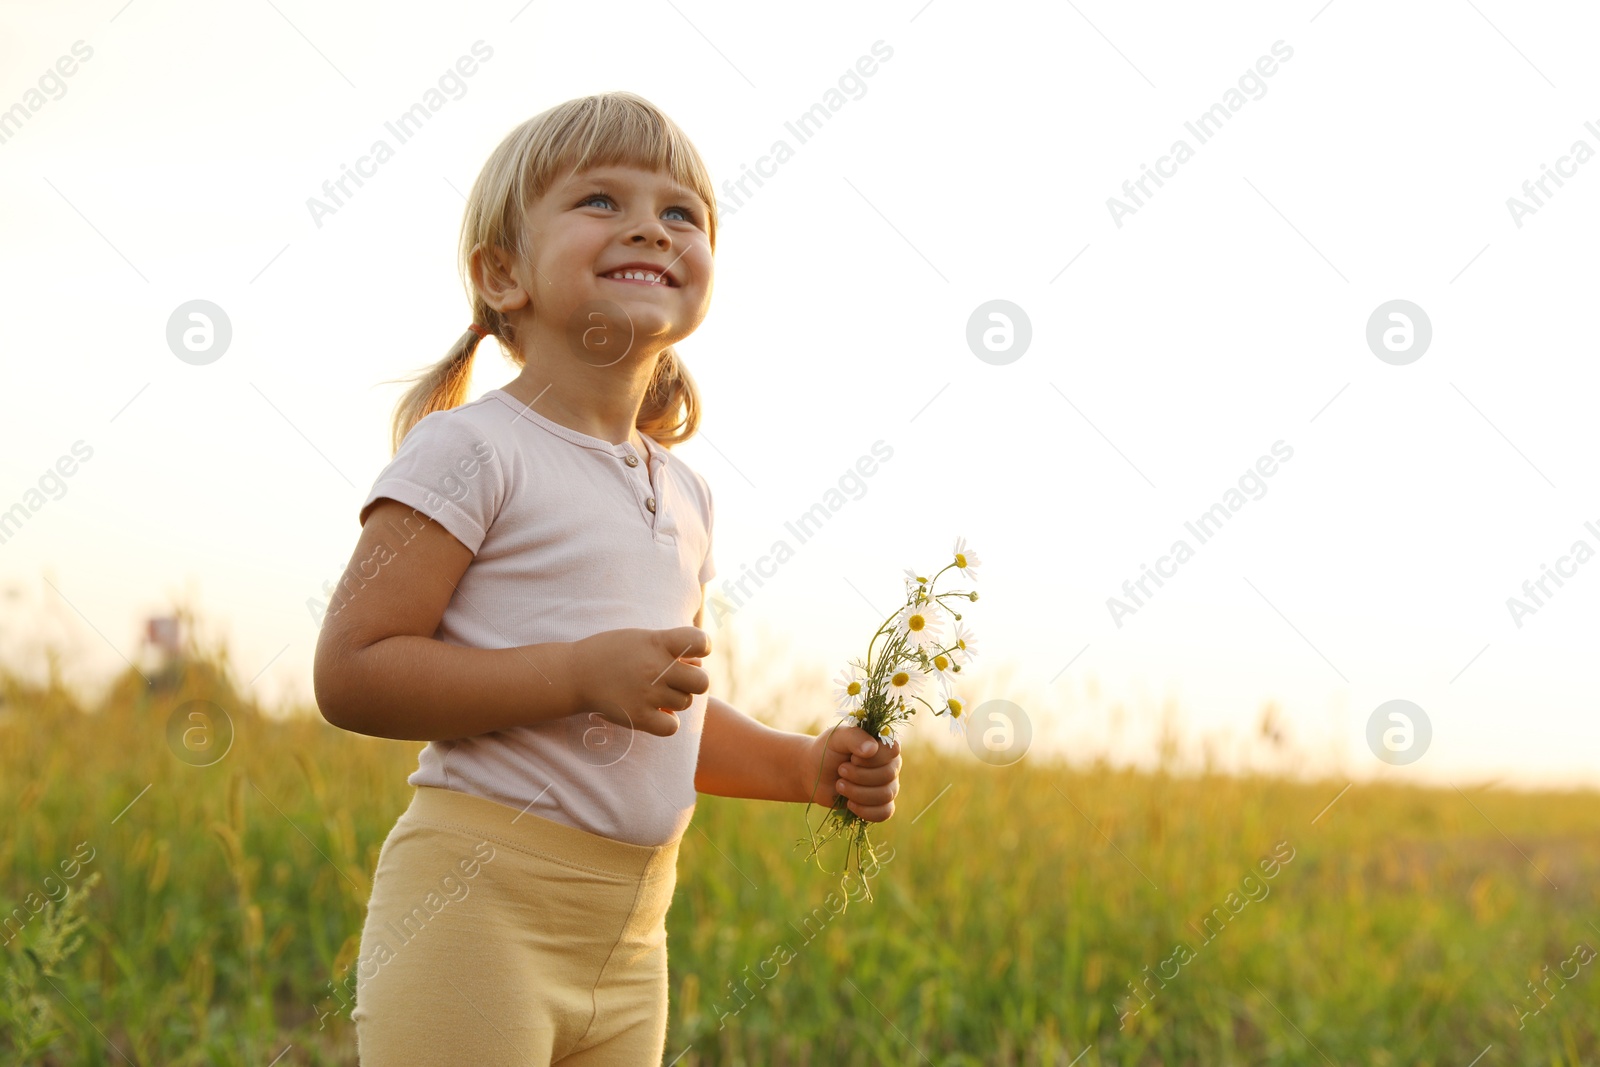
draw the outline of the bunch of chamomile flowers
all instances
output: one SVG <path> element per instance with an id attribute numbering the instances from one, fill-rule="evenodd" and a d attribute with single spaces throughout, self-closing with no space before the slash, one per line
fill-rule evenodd
<path id="1" fill-rule="evenodd" d="M 834 681 L 839 724 L 858 726 L 888 746 L 921 707 L 947 719 L 952 733 L 965 733 L 968 705 L 956 692 L 957 676 L 971 664 L 977 652 L 975 635 L 963 625 L 959 604 L 978 601 L 976 590 L 935 591 L 940 577 L 950 570 L 974 582 L 980 560 L 976 552 L 957 537 L 950 562 L 927 578 L 907 568 L 904 603 L 872 635 L 864 661 L 852 661 Z M 813 856 L 828 842 L 842 836 L 848 840 L 846 874 L 878 868 L 869 835 L 870 823 L 848 809 L 846 799 L 840 796 L 819 829 L 811 834 Z"/>

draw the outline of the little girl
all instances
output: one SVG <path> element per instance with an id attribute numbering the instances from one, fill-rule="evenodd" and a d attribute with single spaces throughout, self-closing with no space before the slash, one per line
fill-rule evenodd
<path id="1" fill-rule="evenodd" d="M 323 624 L 315 660 L 315 696 L 330 724 L 370 736 L 423 741 L 411 801 L 382 845 L 362 934 L 353 1019 L 365 1065 L 659 1065 L 664 1049 L 669 999 L 665 919 L 675 889 L 677 848 L 701 794 L 832 805 L 840 794 L 864 820 L 892 816 L 901 753 L 846 724 L 815 736 L 769 729 L 707 693 L 704 585 L 712 576 L 712 497 L 705 479 L 668 451 L 697 432 L 700 394 L 673 347 L 704 320 L 712 288 L 716 222 L 714 186 L 698 153 L 675 123 L 639 95 L 620 91 L 571 100 L 515 127 L 490 156 L 469 196 L 459 248 L 473 324 L 400 401 L 392 428 L 395 453 L 359 509 L 363 531 Z M 475 346 L 493 333 L 522 373 L 473 402 L 465 398 Z"/>

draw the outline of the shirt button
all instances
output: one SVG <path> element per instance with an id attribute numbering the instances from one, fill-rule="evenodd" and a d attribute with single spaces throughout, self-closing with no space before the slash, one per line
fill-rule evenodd
<path id="1" fill-rule="evenodd" d="M 656 513 L 656 502 L 654 496 L 647 499 L 646 505 L 648 510 L 652 513 Z"/>
<path id="2" fill-rule="evenodd" d="M 639 464 L 639 460 L 637 456 L 630 454 L 625 457 L 624 462 L 631 467 L 635 467 Z"/>

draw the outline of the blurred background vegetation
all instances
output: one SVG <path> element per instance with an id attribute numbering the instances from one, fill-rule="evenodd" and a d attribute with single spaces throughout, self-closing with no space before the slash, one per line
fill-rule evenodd
<path id="1" fill-rule="evenodd" d="M 703 797 L 684 843 L 670 924 L 671 1018 L 666 1059 L 677 1064 L 1060 1064 L 1575 1064 L 1600 1062 L 1600 890 L 1600 794 L 1516 792 L 1475 784 L 1443 790 L 1275 775 L 1179 770 L 1166 743 L 1155 770 L 1133 771 L 1087 755 L 1061 761 L 1036 753 L 1005 769 L 981 764 L 925 716 L 910 736 L 896 816 L 873 835 L 894 857 L 872 883 L 877 900 L 832 913 L 839 876 L 803 862 L 793 844 L 807 832 L 803 807 Z M 328 726 L 312 708 L 259 708 L 232 671 L 225 646 L 198 647 L 185 617 L 185 642 L 161 665 L 128 670 L 93 698 L 71 685 L 55 651 L 27 677 L 0 664 L 0 809 L 11 817 L 0 847 L 0 1062 L 32 1064 L 355 1064 L 347 988 L 379 847 L 409 800 L 418 744 L 358 736 Z M 797 710 L 832 707 L 823 676 L 781 678 L 722 634 L 713 690 L 748 712 L 792 722 Z M 1269 708 L 1256 737 L 1267 751 L 1282 743 Z M 1260 863 L 1293 854 L 1267 879 Z"/>

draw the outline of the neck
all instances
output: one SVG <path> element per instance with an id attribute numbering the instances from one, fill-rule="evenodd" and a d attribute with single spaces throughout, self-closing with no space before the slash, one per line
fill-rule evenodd
<path id="1" fill-rule="evenodd" d="M 567 347 L 567 338 L 541 336 L 537 333 L 525 339 L 526 362 L 518 376 L 503 389 L 554 422 L 590 436 L 613 443 L 631 443 L 642 452 L 647 448 L 635 426 L 661 350 L 667 346 L 636 338 L 635 349 L 619 359 L 603 352 L 579 352 Z"/>

